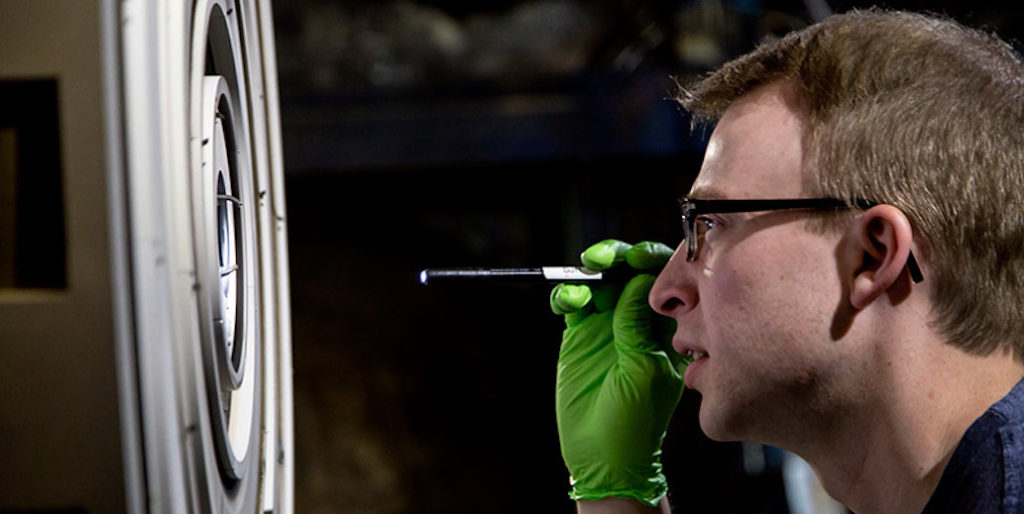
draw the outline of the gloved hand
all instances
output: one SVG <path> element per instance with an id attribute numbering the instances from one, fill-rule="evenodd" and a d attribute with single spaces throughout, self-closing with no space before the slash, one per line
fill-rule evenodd
<path id="1" fill-rule="evenodd" d="M 654 507 L 668 491 L 660 459 L 661 447 L 670 419 L 683 391 L 682 373 L 687 365 L 683 358 L 671 349 L 671 337 L 675 327 L 674 320 L 657 314 L 649 307 L 647 297 L 655 279 L 651 273 L 638 273 L 623 286 L 603 283 L 592 291 L 587 285 L 559 284 L 551 293 L 551 308 L 557 314 L 564 314 L 566 323 L 558 363 L 556 391 L 557 420 L 563 458 L 569 471 L 572 490 L 570 497 L 576 500 L 591 500 L 612 497 L 629 497 Z M 671 256 L 672 250 L 663 244 L 646 242 L 633 245 L 614 240 L 606 240 L 591 246 L 582 255 L 584 266 L 599 270 L 628 265 L 633 269 L 657 272 Z"/>

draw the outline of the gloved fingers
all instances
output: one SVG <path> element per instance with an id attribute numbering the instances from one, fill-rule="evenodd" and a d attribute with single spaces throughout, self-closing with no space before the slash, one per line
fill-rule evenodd
<path id="1" fill-rule="evenodd" d="M 564 315 L 567 327 L 575 325 L 591 314 L 594 310 L 593 294 L 589 286 L 581 284 L 560 283 L 553 288 L 550 297 L 550 307 L 555 314 Z"/>
<path id="2" fill-rule="evenodd" d="M 673 253 L 673 249 L 659 242 L 645 241 L 633 245 L 616 239 L 607 239 L 589 246 L 581 255 L 581 260 L 584 266 L 596 270 L 603 270 L 608 269 L 622 262 L 627 262 L 631 267 L 641 270 L 648 270 L 659 269 L 665 265 Z"/>
<path id="3" fill-rule="evenodd" d="M 648 296 L 656 278 L 652 274 L 642 273 L 632 278 L 625 286 L 616 306 L 613 327 L 615 341 L 623 346 L 647 352 L 665 349 L 666 341 L 671 341 L 671 336 L 666 337 L 663 331 L 661 316 L 655 313 L 648 304 Z"/>
<path id="4" fill-rule="evenodd" d="M 581 284 L 560 283 L 552 289 L 550 297 L 550 305 L 552 310 L 555 314 L 562 315 L 580 310 L 590 302 L 593 296 L 591 289 L 587 285 Z"/>
<path id="5" fill-rule="evenodd" d="M 632 246 L 627 243 L 613 239 L 606 239 L 606 240 L 596 243 L 587 248 L 581 255 L 581 260 L 584 266 L 591 269 L 598 270 L 603 270 L 611 268 L 616 264 L 624 261 L 626 253 Z"/>
<path id="6" fill-rule="evenodd" d="M 593 304 L 596 311 L 601 312 L 609 311 L 615 308 L 619 298 L 623 289 L 623 284 L 612 281 L 599 284 L 593 288 Z"/>
<path id="7" fill-rule="evenodd" d="M 583 377 L 596 373 L 600 375 L 616 362 L 616 352 L 612 347 L 612 312 L 594 313 L 591 307 L 587 306 L 579 311 L 565 315 L 566 325 L 559 352 L 558 364 L 559 370 L 559 384 L 566 386 L 579 385 L 579 380 L 589 380 Z"/>
<path id="8" fill-rule="evenodd" d="M 575 327 L 595 312 L 593 301 L 580 309 L 575 311 L 566 313 L 564 316 L 565 323 L 567 327 Z"/>
<path id="9" fill-rule="evenodd" d="M 632 267 L 639 270 L 657 270 L 664 267 L 673 253 L 673 249 L 662 243 L 649 241 L 644 241 L 631 246 L 625 253 L 625 261 Z"/>
<path id="10" fill-rule="evenodd" d="M 632 268 L 638 270 L 657 270 L 664 266 L 673 253 L 672 249 L 662 243 L 646 241 L 632 245 L 616 239 L 607 239 L 589 246 L 581 255 L 581 260 L 586 267 L 596 270 L 606 270 L 625 262 Z M 592 288 L 582 284 L 560 284 L 553 289 L 550 299 L 550 305 L 553 312 L 560 315 L 565 315 L 567 325 L 572 326 L 588 316 L 593 311 L 606 312 L 616 308 L 623 289 L 622 284 L 614 281 L 609 281 Z"/>

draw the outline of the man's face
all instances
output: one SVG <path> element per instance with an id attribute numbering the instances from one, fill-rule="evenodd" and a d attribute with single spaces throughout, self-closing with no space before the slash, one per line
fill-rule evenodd
<path id="1" fill-rule="evenodd" d="M 649 298 L 656 311 L 674 318 L 679 328 L 672 343 L 678 353 L 699 352 L 686 373 L 686 385 L 701 392 L 700 423 L 706 434 L 715 439 L 748 439 L 777 444 L 839 399 L 830 387 L 837 375 L 842 374 L 843 346 L 829 337 L 830 323 L 843 296 L 837 273 L 836 247 L 841 236 L 807 230 L 808 212 L 803 210 L 706 215 L 716 224 L 706 233 L 698 260 L 687 263 L 685 248 L 680 248 L 658 278 Z M 777 82 L 747 94 L 727 110 L 711 136 L 703 164 L 689 196 L 693 198 L 806 198 L 802 184 L 802 122 L 788 88 Z"/>

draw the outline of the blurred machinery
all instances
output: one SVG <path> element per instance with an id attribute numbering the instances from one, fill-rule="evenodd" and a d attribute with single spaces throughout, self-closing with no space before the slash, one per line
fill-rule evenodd
<path id="1" fill-rule="evenodd" d="M 292 512 L 291 350 L 284 197 L 272 20 L 269 0 L 11 0 L 0 3 L 0 377 L 0 512 L 210 512 L 215 513 Z"/>

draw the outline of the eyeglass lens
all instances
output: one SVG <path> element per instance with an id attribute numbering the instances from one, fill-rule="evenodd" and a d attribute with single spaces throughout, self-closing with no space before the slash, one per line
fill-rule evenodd
<path id="1" fill-rule="evenodd" d="M 700 237 L 697 228 L 696 216 L 691 212 L 686 213 L 682 216 L 684 240 L 687 252 L 687 261 L 692 262 L 696 260 L 699 254 Z"/>

